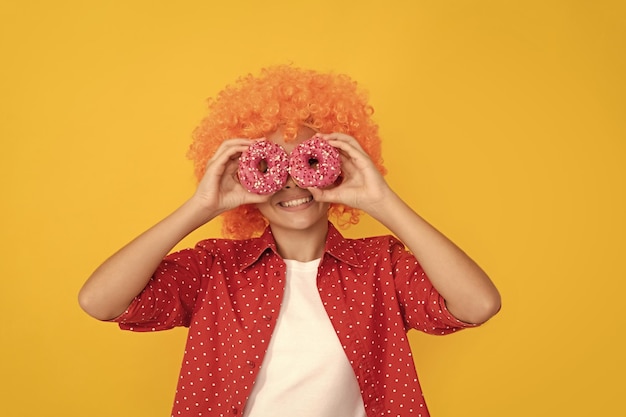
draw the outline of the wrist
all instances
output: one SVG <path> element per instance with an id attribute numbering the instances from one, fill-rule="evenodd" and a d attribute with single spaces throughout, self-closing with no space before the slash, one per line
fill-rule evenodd
<path id="1" fill-rule="evenodd" d="M 194 229 L 200 227 L 220 214 L 225 210 L 220 210 L 206 203 L 206 201 L 195 195 L 189 199 L 177 210 L 189 223 Z"/>
<path id="2" fill-rule="evenodd" d="M 367 204 L 363 209 L 367 214 L 380 221 L 386 216 L 390 215 L 393 216 L 394 206 L 403 201 L 398 196 L 391 188 L 387 187 L 379 192 L 378 196 Z"/>

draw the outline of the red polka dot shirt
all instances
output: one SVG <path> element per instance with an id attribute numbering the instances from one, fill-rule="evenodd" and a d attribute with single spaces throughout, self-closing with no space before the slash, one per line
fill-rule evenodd
<path id="1" fill-rule="evenodd" d="M 122 329 L 137 331 L 158 331 L 182 325 L 190 328 L 171 416 L 236 416 L 242 414 L 269 343 L 279 311 L 284 290 L 286 265 L 279 255 L 269 227 L 261 237 L 247 240 L 210 239 L 199 242 L 196 247 L 171 254 L 164 259 L 147 286 L 117 320 Z M 319 267 L 317 279 L 320 298 L 357 378 L 368 417 L 381 416 L 428 416 L 406 333 L 410 328 L 442 336 L 472 325 L 461 322 L 449 313 L 441 296 L 432 285 L 415 258 L 392 236 L 347 240 L 330 224 L 324 255 Z"/>

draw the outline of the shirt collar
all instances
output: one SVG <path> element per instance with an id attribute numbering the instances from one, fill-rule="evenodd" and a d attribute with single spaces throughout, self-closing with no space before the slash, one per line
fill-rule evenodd
<path id="1" fill-rule="evenodd" d="M 278 254 L 276 244 L 270 228 L 268 225 L 261 236 L 247 240 L 242 245 L 243 249 L 242 254 L 239 259 L 239 270 L 242 271 L 250 266 L 260 259 L 263 254 L 267 251 L 270 250 L 277 254 Z"/>
<path id="2" fill-rule="evenodd" d="M 342 262 L 354 267 L 363 267 L 363 261 L 358 255 L 350 241 L 342 236 L 333 224 L 329 222 L 328 233 L 326 241 L 325 252 Z"/>
<path id="3" fill-rule="evenodd" d="M 325 247 L 325 252 L 340 261 L 355 267 L 361 267 L 363 263 L 358 255 L 348 240 L 344 238 L 331 222 L 328 222 L 328 232 Z M 260 237 L 247 240 L 244 244 L 245 250 L 240 258 L 239 269 L 241 271 L 247 268 L 259 260 L 264 253 L 269 250 L 278 255 L 276 243 L 269 226 L 268 226 Z"/>

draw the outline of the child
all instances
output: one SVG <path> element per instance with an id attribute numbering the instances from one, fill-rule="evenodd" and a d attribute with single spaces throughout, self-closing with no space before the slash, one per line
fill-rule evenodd
<path id="1" fill-rule="evenodd" d="M 264 69 L 259 76 L 244 76 L 209 103 L 209 113 L 195 132 L 189 156 L 194 160 L 199 183 L 195 194 L 173 213 L 128 244 L 99 267 L 82 287 L 78 300 L 85 311 L 97 319 L 117 321 L 122 329 L 151 332 L 181 326 L 190 328 L 173 409 L 172 416 L 314 416 L 319 417 L 428 416 L 406 334 L 411 328 L 434 334 L 446 334 L 485 322 L 500 309 L 500 294 L 487 276 L 466 254 L 412 210 L 385 182 L 377 127 L 364 94 L 347 76 L 319 73 L 287 66 Z M 259 137 L 280 144 L 288 154 L 297 144 L 314 136 L 326 141 L 341 153 L 341 175 L 334 185 L 323 189 L 299 187 L 290 175 L 282 189 L 272 194 L 262 195 L 247 191 L 237 179 L 238 158 Z M 396 235 L 358 239 L 344 239 L 329 218 L 340 226 L 357 223 L 360 210 L 367 213 Z M 192 248 L 167 255 L 184 236 L 222 214 L 225 239 L 205 239 Z"/>

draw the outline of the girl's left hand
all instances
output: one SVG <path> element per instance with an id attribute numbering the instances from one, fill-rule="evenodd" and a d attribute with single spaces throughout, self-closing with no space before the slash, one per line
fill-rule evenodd
<path id="1" fill-rule="evenodd" d="M 342 180 L 339 185 L 323 189 L 308 188 L 316 201 L 339 203 L 368 212 L 374 211 L 384 203 L 386 197 L 392 191 L 370 158 L 355 138 L 346 134 L 338 133 L 323 134 L 319 133 L 314 136 L 325 140 L 340 151 L 342 162 Z"/>

